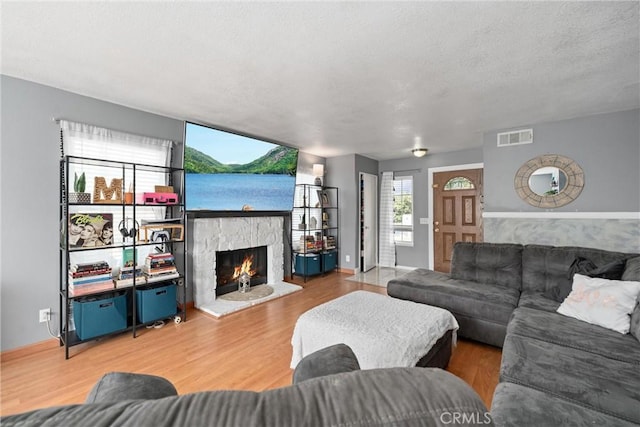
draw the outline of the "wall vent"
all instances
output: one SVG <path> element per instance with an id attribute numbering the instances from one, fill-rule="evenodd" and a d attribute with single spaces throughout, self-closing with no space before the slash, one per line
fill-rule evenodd
<path id="1" fill-rule="evenodd" d="M 533 143 L 533 129 L 523 129 L 521 130 L 498 133 L 497 136 L 497 146 L 501 147 Z"/>

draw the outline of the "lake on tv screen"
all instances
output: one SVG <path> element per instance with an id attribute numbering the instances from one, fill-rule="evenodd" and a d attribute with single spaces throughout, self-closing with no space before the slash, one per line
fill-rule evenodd
<path id="1" fill-rule="evenodd" d="M 276 174 L 196 174 L 186 173 L 186 201 L 188 210 L 224 210 L 241 211 L 245 205 L 249 205 L 253 210 L 266 211 L 288 211 L 292 210 L 295 186 L 295 176 Z"/>

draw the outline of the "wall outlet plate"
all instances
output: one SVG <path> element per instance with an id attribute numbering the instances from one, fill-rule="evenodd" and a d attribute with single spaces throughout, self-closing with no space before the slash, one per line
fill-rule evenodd
<path id="1" fill-rule="evenodd" d="M 46 322 L 49 320 L 50 316 L 50 308 L 45 308 L 47 309 L 41 309 L 39 312 L 39 322 L 42 323 Z"/>

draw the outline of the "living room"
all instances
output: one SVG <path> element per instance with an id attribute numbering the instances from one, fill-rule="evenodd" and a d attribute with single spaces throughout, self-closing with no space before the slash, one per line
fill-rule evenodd
<path id="1" fill-rule="evenodd" d="M 298 314 L 349 291 L 364 289 L 386 295 L 386 288 L 345 280 L 360 271 L 358 199 L 358 174 L 411 176 L 414 184 L 412 244 L 395 246 L 396 267 L 433 269 L 434 217 L 431 188 L 434 171 L 480 164 L 483 170 L 482 230 L 484 242 L 577 246 L 629 253 L 640 253 L 640 113 L 637 2 L 593 3 L 319 3 L 261 4 L 205 2 L 182 6 L 163 3 L 138 4 L 2 2 L 2 262 L 2 415 L 56 404 L 79 403 L 101 375 L 115 369 L 169 376 L 183 393 L 220 388 L 261 390 L 290 385 L 291 332 Z M 68 360 L 37 315 L 41 308 L 51 307 L 53 336 L 58 332 L 60 126 L 53 119 L 64 119 L 134 134 L 170 140 L 184 148 L 185 120 L 261 137 L 299 148 L 298 174 L 313 177 L 313 164 L 325 164 L 325 184 L 340 188 L 340 273 L 309 280 L 301 292 L 216 320 L 191 308 L 187 323 L 144 332 L 135 341 L 125 336 L 84 346 Z M 555 153 L 572 159 L 584 171 L 584 187 L 573 202 L 558 208 L 536 208 L 520 198 L 513 184 L 520 167 L 532 158 Z M 50 383 L 26 382 L 17 395 L 5 395 L 5 380 L 39 368 L 28 362 L 44 351 L 63 374 Z M 213 352 L 221 370 L 204 364 L 211 373 L 203 375 L 196 362 L 172 378 L 170 365 L 190 356 L 183 354 L 191 341 Z M 498 133 L 532 128 L 533 143 L 498 148 Z M 140 356 L 128 369 L 101 350 L 107 345 Z M 490 360 L 499 359 L 499 349 L 461 340 L 456 351 L 482 352 Z M 256 365 L 231 381 L 221 378 L 229 369 L 224 359 Z M 266 322 L 273 330 L 258 325 L 252 310 L 261 317 L 278 312 L 279 323 Z M 225 340 L 246 342 L 229 347 L 240 353 L 225 352 Z M 411 155 L 414 148 L 428 148 L 426 157 Z M 56 389 L 75 388 L 59 401 Z M 187 283 L 187 302 L 194 300 L 192 283 Z M 269 363 L 278 364 L 277 376 L 269 376 Z M 274 346 L 263 350 L 264 339 L 273 341 Z M 497 367 L 487 368 L 497 383 Z M 246 333 L 237 325 L 248 321 Z"/>

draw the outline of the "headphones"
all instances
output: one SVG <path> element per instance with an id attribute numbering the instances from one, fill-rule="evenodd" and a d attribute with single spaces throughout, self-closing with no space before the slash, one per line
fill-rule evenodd
<path id="1" fill-rule="evenodd" d="M 132 237 L 130 238 L 135 238 L 140 227 L 140 226 L 137 220 L 128 217 L 119 222 L 118 227 L 123 238 Z M 131 229 L 127 229 L 129 221 L 133 221 L 134 225 Z"/>

